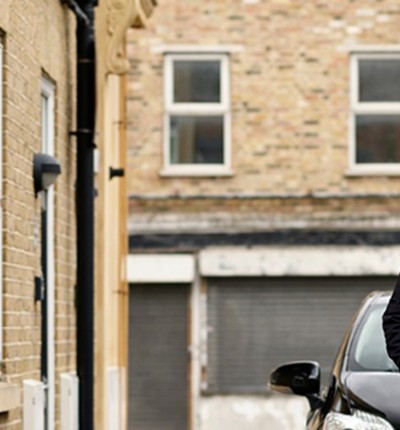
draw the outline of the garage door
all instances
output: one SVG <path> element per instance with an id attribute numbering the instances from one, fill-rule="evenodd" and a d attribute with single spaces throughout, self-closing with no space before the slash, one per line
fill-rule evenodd
<path id="1" fill-rule="evenodd" d="M 188 426 L 188 302 L 189 287 L 182 285 L 173 286 L 163 285 L 148 285 L 142 286 L 136 285 L 130 287 L 129 346 L 129 430 L 187 430 Z"/>
<path id="2" fill-rule="evenodd" d="M 283 362 L 298 360 L 314 360 L 320 362 L 325 380 L 329 372 L 338 348 L 351 319 L 364 297 L 373 290 L 391 290 L 395 282 L 394 278 L 325 278 L 209 279 L 208 286 L 207 322 L 208 326 L 208 388 L 210 392 L 227 393 L 242 393 L 265 392 L 268 376 L 272 369 Z"/>

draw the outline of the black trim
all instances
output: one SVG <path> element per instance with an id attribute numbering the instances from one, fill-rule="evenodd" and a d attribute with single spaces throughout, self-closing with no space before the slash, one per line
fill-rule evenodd
<path id="1" fill-rule="evenodd" d="M 94 23 L 95 17 L 94 9 L 98 0 L 78 0 L 77 4 L 84 15 L 88 20 L 78 18 L 78 23 L 76 31 L 77 43 L 77 172 L 76 194 L 77 216 L 77 283 L 76 290 L 77 312 L 77 371 L 79 379 L 79 428 L 83 430 L 94 430 L 94 424 L 94 200 L 95 196 L 94 187 L 94 139 L 96 95 L 95 45 Z"/>
<path id="2" fill-rule="evenodd" d="M 48 274 L 47 259 L 48 255 L 47 242 L 47 227 L 48 223 L 47 212 L 47 208 L 41 210 L 41 256 L 42 276 L 44 288 L 44 293 L 41 305 L 41 379 L 46 385 L 48 382 L 48 344 L 49 340 L 48 335 L 48 308 L 47 310 L 48 302 Z M 48 199 L 45 194 L 42 199 Z"/>
<path id="3" fill-rule="evenodd" d="M 364 245 L 371 246 L 394 245 L 400 244 L 400 232 L 396 231 L 351 231 L 291 230 L 289 229 L 264 232 L 222 233 L 205 233 L 201 234 L 197 233 L 167 234 L 135 234 L 129 236 L 129 248 L 131 251 L 144 250 L 186 250 L 188 251 L 197 250 L 207 246 L 246 246 L 269 245 Z"/>

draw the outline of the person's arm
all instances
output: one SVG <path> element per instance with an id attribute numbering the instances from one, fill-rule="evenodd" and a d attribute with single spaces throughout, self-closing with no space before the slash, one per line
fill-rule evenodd
<path id="1" fill-rule="evenodd" d="M 395 286 L 394 290 L 387 307 L 383 315 L 383 328 L 385 336 L 386 342 L 386 346 L 389 357 L 394 361 L 396 365 L 400 368 L 400 275 Z"/>

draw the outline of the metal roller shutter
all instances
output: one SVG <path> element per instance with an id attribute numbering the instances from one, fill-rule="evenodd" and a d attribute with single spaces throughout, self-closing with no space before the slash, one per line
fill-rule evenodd
<path id="1" fill-rule="evenodd" d="M 373 290 L 392 289 L 395 280 L 391 278 L 332 278 L 327 278 L 219 279 L 210 279 L 208 285 L 208 387 L 211 392 L 225 393 L 256 392 L 265 392 L 268 376 L 272 369 L 283 362 L 299 360 L 314 360 L 320 363 L 325 380 L 329 372 L 338 348 L 351 319 L 364 297 Z"/>
<path id="2" fill-rule="evenodd" d="M 188 377 L 188 286 L 182 286 L 150 285 L 142 286 L 135 285 L 130 287 L 129 346 L 129 430 L 186 430 L 188 426 L 188 389 L 187 385 Z"/>

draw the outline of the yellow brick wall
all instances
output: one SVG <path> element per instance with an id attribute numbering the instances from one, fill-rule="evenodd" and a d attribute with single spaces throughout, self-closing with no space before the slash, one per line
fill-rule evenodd
<path id="1" fill-rule="evenodd" d="M 1 0 L 0 5 L 0 29 L 3 33 L 4 51 L 3 148 L 3 211 L 4 325 L 4 361 L 2 365 L 2 378 L 21 387 L 24 379 L 40 379 L 40 329 L 41 317 L 40 304 L 34 303 L 34 277 L 40 275 L 40 200 L 35 198 L 33 189 L 32 168 L 33 154 L 41 151 L 41 103 L 40 88 L 42 76 L 47 75 L 55 84 L 55 155 L 61 165 L 62 173 L 57 180 L 55 190 L 55 299 L 56 325 L 55 329 L 56 345 L 56 391 L 58 400 L 59 386 L 59 372 L 75 370 L 75 319 L 74 296 L 75 274 L 75 217 L 74 194 L 75 170 L 75 146 L 68 133 L 74 123 L 75 29 L 75 17 L 57 0 Z M 0 414 L 0 429 L 21 429 L 22 409 L 16 409 L 7 414 Z M 56 406 L 57 429 L 59 427 L 59 403 L 57 399 Z"/>
<path id="2" fill-rule="evenodd" d="M 255 196 L 277 194 L 281 197 L 291 194 L 309 195 L 398 194 L 399 176 L 348 176 L 349 162 L 350 56 L 344 45 L 398 45 L 400 29 L 400 4 L 393 0 L 338 1 L 256 0 L 160 0 L 146 30 L 132 30 L 129 35 L 128 51 L 131 62 L 128 94 L 129 192 L 138 196 L 199 195 L 236 195 Z M 230 55 L 232 128 L 232 177 L 208 178 L 167 178 L 159 176 L 163 166 L 163 54 L 155 50 L 158 45 L 234 45 L 241 48 Z M 133 198 L 132 206 L 139 211 L 191 211 L 193 202 L 178 206 L 175 202 L 139 203 Z M 369 200 L 338 203 L 338 209 L 351 213 L 355 209 L 368 211 L 373 197 Z M 299 204 L 305 211 L 320 210 L 321 205 L 311 198 Z M 253 210 L 247 201 L 238 201 L 230 210 Z M 378 212 L 386 212 L 385 199 L 376 203 Z M 197 203 L 203 209 L 212 209 L 208 202 Z M 399 204 L 395 198 L 393 212 L 399 211 Z M 283 198 L 281 205 L 287 204 Z"/>

